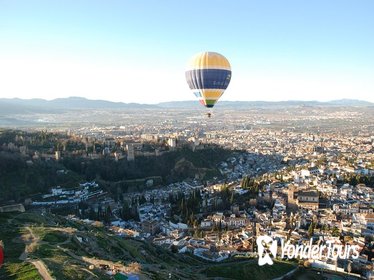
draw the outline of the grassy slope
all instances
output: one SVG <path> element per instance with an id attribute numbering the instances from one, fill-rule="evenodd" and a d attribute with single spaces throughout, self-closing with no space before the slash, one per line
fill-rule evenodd
<path id="1" fill-rule="evenodd" d="M 0 240 L 2 240 L 4 244 L 4 264 L 0 270 L 0 279 L 21 280 L 37 280 L 41 279 L 37 271 L 34 266 L 28 263 L 23 262 L 18 259 L 22 252 L 24 251 L 25 245 L 16 241 L 15 238 L 19 237 L 22 233 L 22 227 L 17 224 L 8 225 L 8 219 L 14 215 L 10 214 L 0 213 Z"/>
<path id="2" fill-rule="evenodd" d="M 174 254 L 169 251 L 142 241 L 120 238 L 109 233 L 102 228 L 93 227 L 82 223 L 69 221 L 59 216 L 50 214 L 42 215 L 30 213 L 16 214 L 0 214 L 0 222 L 8 226 L 0 228 L 0 238 L 5 242 L 5 265 L 0 270 L 0 279 L 40 279 L 34 267 L 26 262 L 22 262 L 17 259 L 23 251 L 25 246 L 18 237 L 27 234 L 30 229 L 37 240 L 37 245 L 29 255 L 29 258 L 42 260 L 46 265 L 53 276 L 59 279 L 90 279 L 90 277 L 99 277 L 95 279 L 109 279 L 106 275 L 97 268 L 89 272 L 87 259 L 108 261 L 129 267 L 136 265 L 140 267 L 139 273 L 146 279 L 169 279 L 169 273 L 173 274 L 171 279 L 206 279 L 210 277 L 231 277 L 231 279 L 240 279 L 244 275 L 250 279 L 269 279 L 284 274 L 293 268 L 291 264 L 282 263 L 275 265 L 271 268 L 261 268 L 253 261 L 239 261 L 219 264 L 206 262 L 187 254 Z M 80 237 L 84 240 L 81 244 L 76 237 Z"/>
<path id="3" fill-rule="evenodd" d="M 281 276 L 285 274 L 291 270 L 295 268 L 295 265 L 290 263 L 284 262 L 277 262 L 271 266 L 266 265 L 264 266 L 257 266 L 257 260 L 249 261 L 231 264 L 223 265 L 214 265 L 210 267 L 205 270 L 206 274 L 210 277 L 223 277 L 229 279 L 259 279 L 264 280 L 276 278 Z"/>

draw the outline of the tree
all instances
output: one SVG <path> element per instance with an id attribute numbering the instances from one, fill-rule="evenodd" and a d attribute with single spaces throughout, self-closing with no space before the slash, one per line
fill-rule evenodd
<path id="1" fill-rule="evenodd" d="M 324 223 L 321 227 L 321 231 L 323 231 L 323 232 L 327 230 L 327 225 L 325 224 Z"/>
<path id="2" fill-rule="evenodd" d="M 332 230 L 332 236 L 336 237 L 340 236 L 340 232 L 338 228 L 335 226 L 334 227 Z"/>
<path id="3" fill-rule="evenodd" d="M 193 212 L 192 212 L 189 217 L 188 224 L 192 227 L 194 227 L 196 219 L 195 221 L 195 218 Z"/>
<path id="4" fill-rule="evenodd" d="M 220 220 L 219 225 L 218 232 L 218 236 L 219 242 L 221 242 L 222 236 L 222 220 Z"/>
<path id="5" fill-rule="evenodd" d="M 112 215 L 111 207 L 108 205 L 105 211 L 104 216 L 104 222 L 107 224 L 109 224 L 111 219 Z"/>
<path id="6" fill-rule="evenodd" d="M 234 202 L 234 193 L 232 190 L 230 200 L 230 204 L 231 206 Z"/>
<path id="7" fill-rule="evenodd" d="M 146 199 L 144 195 L 141 195 L 140 199 L 139 200 L 139 204 L 141 205 L 146 203 Z"/>
<path id="8" fill-rule="evenodd" d="M 184 198 L 182 198 L 180 204 L 180 213 L 183 213 L 184 209 L 185 209 Z"/>
<path id="9" fill-rule="evenodd" d="M 314 230 L 315 226 L 314 222 L 311 222 L 311 223 L 308 229 L 308 236 L 311 237 L 314 235 Z"/>
<path id="10" fill-rule="evenodd" d="M 131 211 L 131 210 L 127 201 L 124 201 L 122 208 L 121 215 L 122 219 L 126 220 L 130 220 L 132 218 Z"/>
<path id="11" fill-rule="evenodd" d="M 102 217 L 102 208 L 100 204 L 98 207 L 97 216 L 97 220 L 100 221 Z"/>
<path id="12" fill-rule="evenodd" d="M 170 249 L 171 247 L 171 252 L 174 253 L 178 253 L 178 247 L 177 246 L 173 244 L 174 245 L 171 245 Z"/>
<path id="13" fill-rule="evenodd" d="M 91 207 L 90 207 L 88 216 L 90 220 L 96 220 L 97 217 L 95 212 L 93 208 Z"/>

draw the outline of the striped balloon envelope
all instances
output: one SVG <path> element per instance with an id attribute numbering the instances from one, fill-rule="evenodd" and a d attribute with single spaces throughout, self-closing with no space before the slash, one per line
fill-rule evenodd
<path id="1" fill-rule="evenodd" d="M 212 108 L 222 95 L 230 83 L 231 75 L 231 69 L 229 61 L 221 54 L 214 52 L 203 52 L 197 54 L 191 58 L 185 73 L 187 82 L 192 92 L 199 100 L 201 104 L 208 108 Z"/>

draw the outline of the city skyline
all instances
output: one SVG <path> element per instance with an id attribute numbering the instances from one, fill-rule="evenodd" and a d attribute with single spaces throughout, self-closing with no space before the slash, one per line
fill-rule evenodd
<path id="1" fill-rule="evenodd" d="M 270 0 L 269 5 L 243 1 L 229 3 L 208 1 L 203 3 L 192 1 L 181 3 L 168 2 L 164 4 L 148 1 L 142 4 L 130 2 L 113 2 L 105 5 L 95 1 L 75 3 L 70 0 L 61 4 L 44 1 L 0 1 L 0 74 L 2 78 L 0 85 L 0 98 L 39 98 L 50 99 L 73 96 L 114 101 L 144 103 L 151 104 L 168 101 L 194 100 L 185 80 L 184 71 L 189 58 L 197 52 L 206 50 L 220 52 L 230 60 L 233 72 L 231 83 L 221 100 L 257 101 L 312 100 L 326 101 L 338 99 L 358 99 L 373 102 L 374 83 L 372 79 L 374 72 L 374 39 L 370 34 L 374 21 L 370 14 L 374 7 L 374 3 L 367 1 L 353 4 L 348 1 L 315 2 L 311 4 L 303 4 L 292 1 L 278 3 Z"/>

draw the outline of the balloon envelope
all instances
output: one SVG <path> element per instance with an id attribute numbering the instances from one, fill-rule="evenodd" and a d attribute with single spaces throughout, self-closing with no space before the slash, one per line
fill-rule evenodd
<path id="1" fill-rule="evenodd" d="M 208 108 L 212 108 L 222 95 L 228 86 L 231 79 L 231 69 L 230 64 L 224 56 L 215 52 L 202 52 L 193 56 L 189 63 L 185 73 L 187 82 L 192 92 L 199 100 L 201 104 Z"/>

